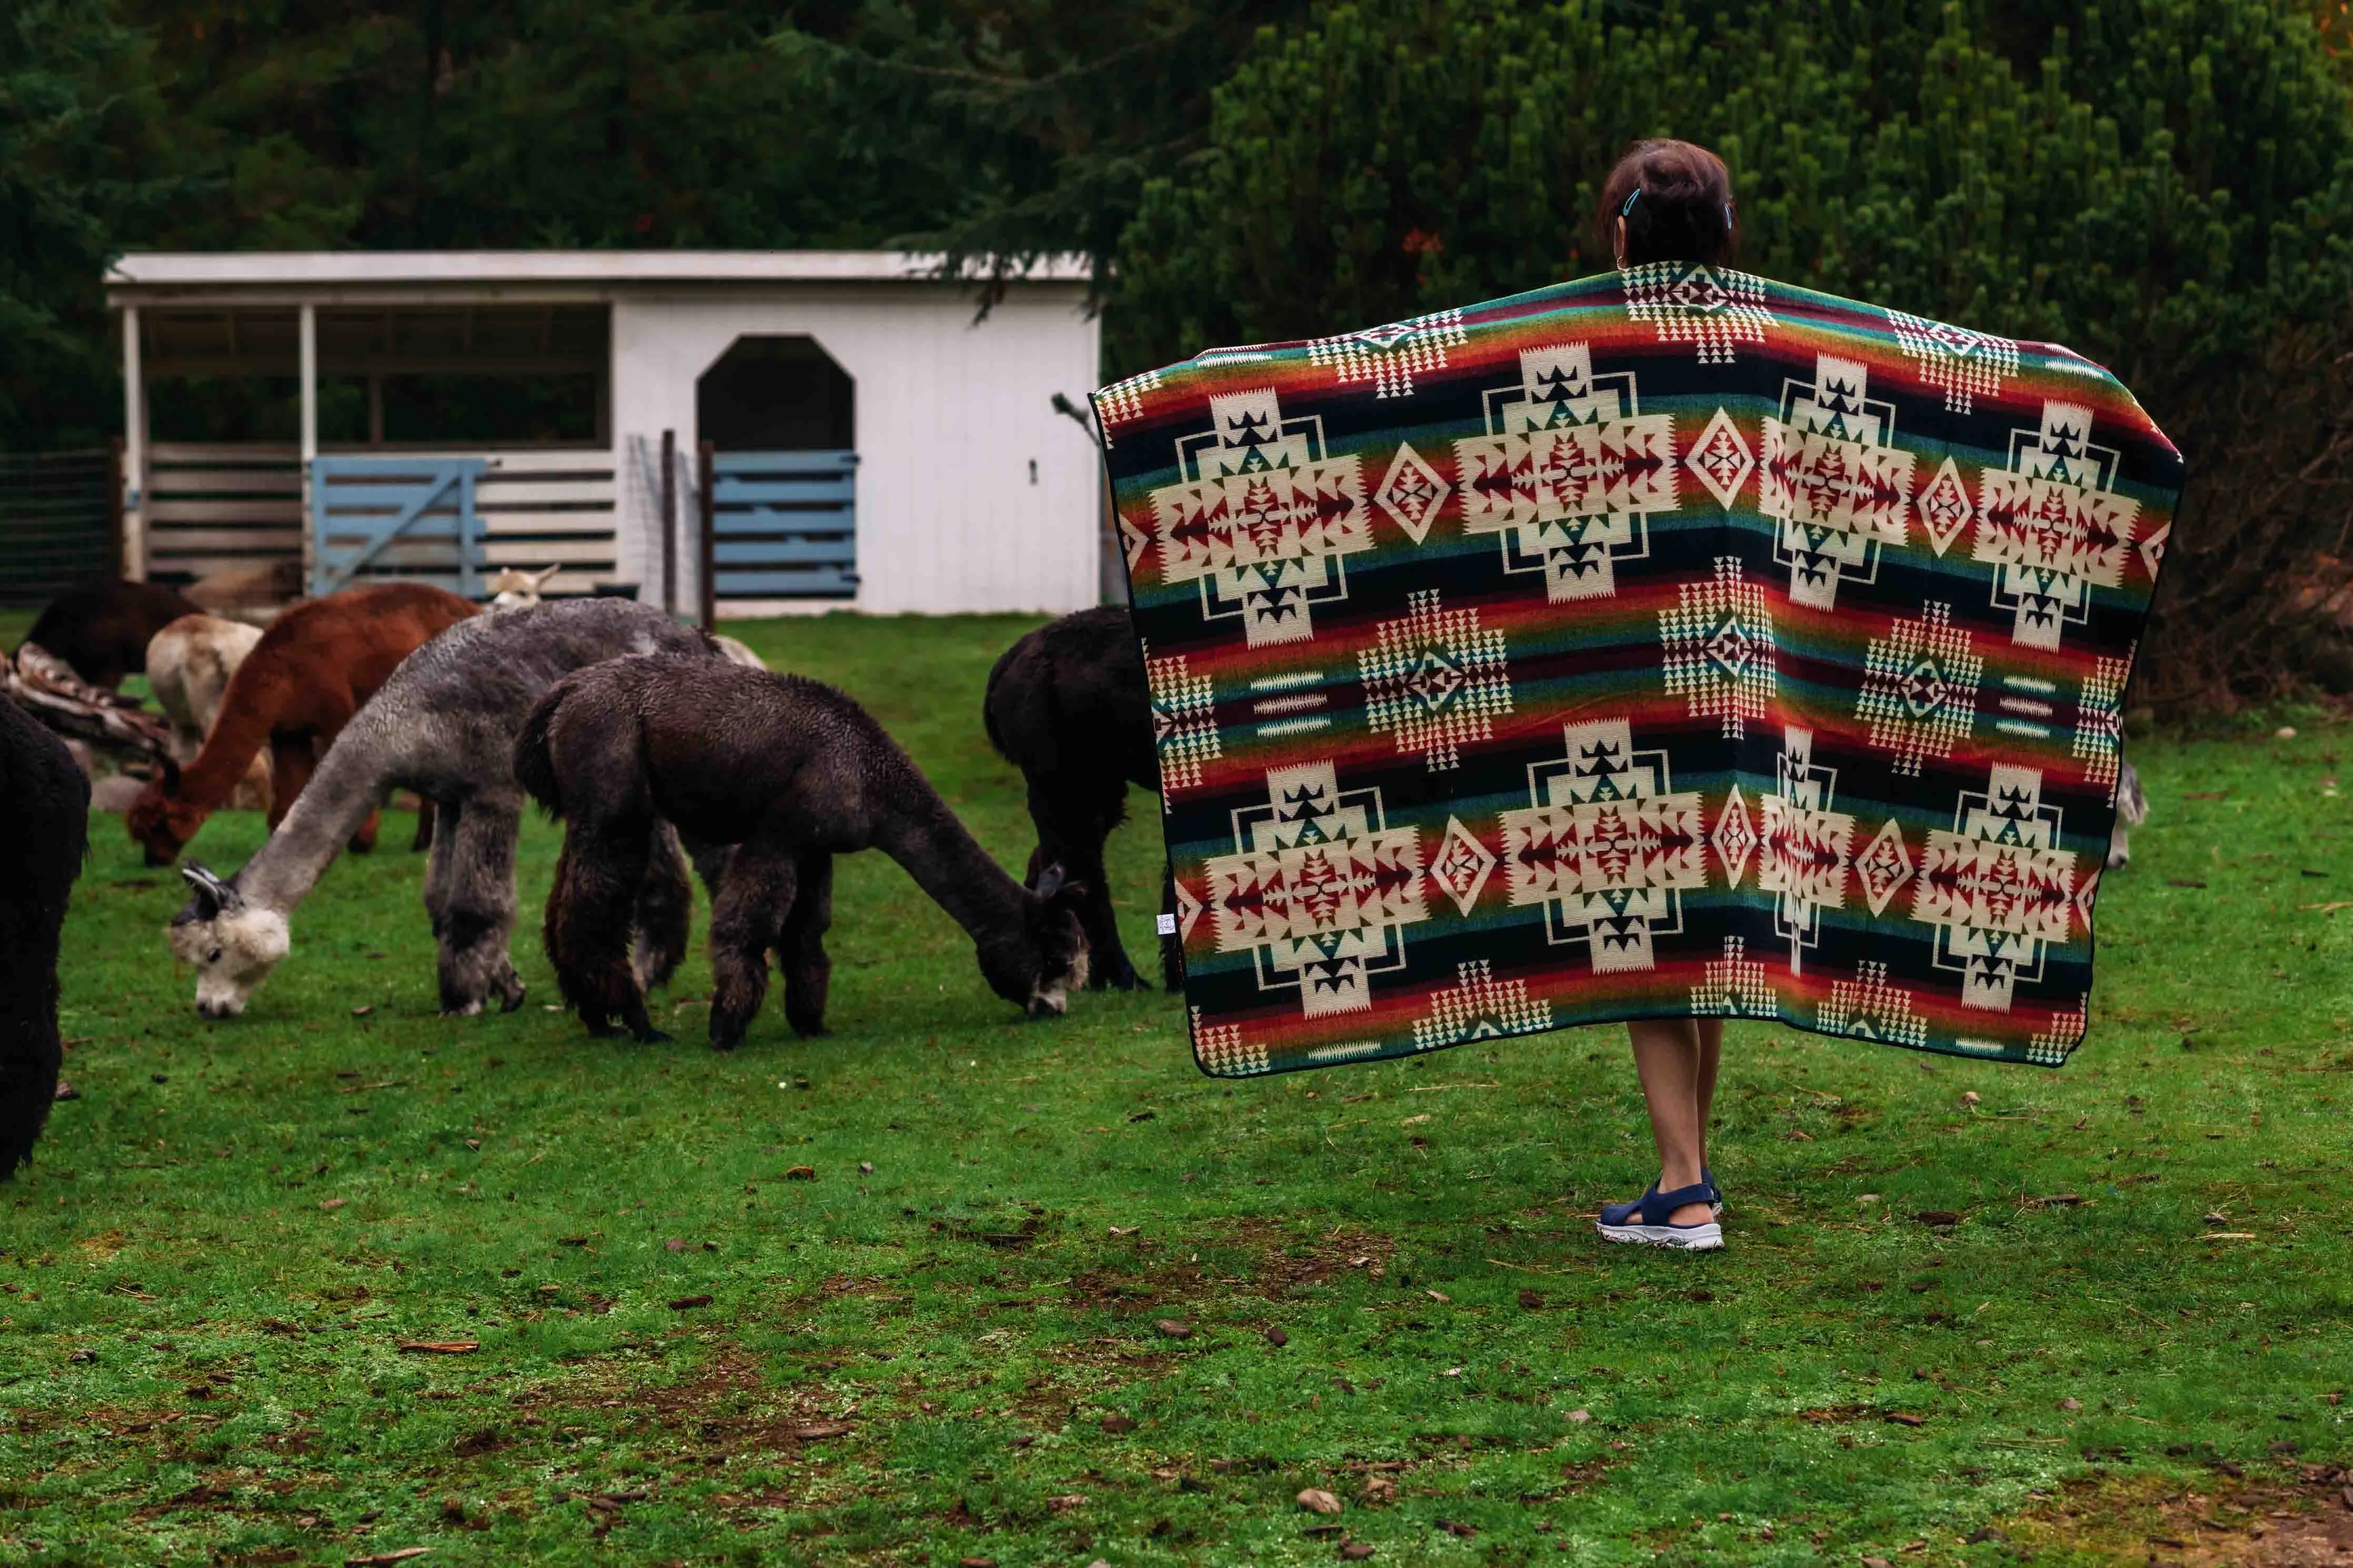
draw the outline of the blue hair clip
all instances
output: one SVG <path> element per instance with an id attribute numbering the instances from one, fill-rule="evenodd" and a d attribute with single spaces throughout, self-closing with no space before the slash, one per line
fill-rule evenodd
<path id="1" fill-rule="evenodd" d="M 1627 197 L 1621 207 L 1620 216 L 1622 218 L 1630 215 L 1642 191 L 1638 185 Z"/>
<path id="2" fill-rule="evenodd" d="M 1724 214 L 1727 233 L 1734 228 L 1734 219 L 1732 204 L 1728 201 L 1724 204 Z"/>

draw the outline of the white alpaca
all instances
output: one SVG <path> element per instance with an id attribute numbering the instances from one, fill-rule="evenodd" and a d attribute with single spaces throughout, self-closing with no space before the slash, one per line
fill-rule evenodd
<path id="1" fill-rule="evenodd" d="M 512 567 L 502 568 L 488 584 L 493 596 L 491 602 L 494 606 L 516 606 L 541 603 L 545 585 L 560 569 L 560 565 L 553 564 L 536 574 Z"/>
<path id="2" fill-rule="evenodd" d="M 540 604 L 545 585 L 560 568 L 554 564 L 534 574 L 511 567 L 503 569 L 488 584 L 493 594 L 492 606 L 506 607 Z M 766 669 L 765 661 L 741 641 L 723 635 L 712 634 L 712 639 L 725 659 L 746 668 Z"/>
<path id="3" fill-rule="evenodd" d="M 214 725 L 231 677 L 263 634 L 258 626 L 209 615 L 180 616 L 154 635 L 147 648 L 147 677 L 155 698 L 172 724 L 172 760 L 184 763 L 195 759 Z M 269 764 L 266 751 L 259 749 L 227 803 L 234 809 L 268 810 L 271 803 Z"/>

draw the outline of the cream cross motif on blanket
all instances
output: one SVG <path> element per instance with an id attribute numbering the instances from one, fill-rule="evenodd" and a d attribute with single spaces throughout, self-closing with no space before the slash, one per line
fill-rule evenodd
<path id="1" fill-rule="evenodd" d="M 1261 989 L 1298 989 L 1305 1016 L 1366 1010 L 1371 1006 L 1371 974 L 1404 967 L 1404 927 L 1428 920 L 1423 886 L 1422 846 L 1417 829 L 1387 827 L 1378 789 L 1342 792 L 1334 763 L 1317 762 L 1267 772 L 1268 804 L 1233 813 L 1237 853 L 1210 857 L 1207 863 L 1216 948 L 1222 952 L 1253 952 Z"/>
<path id="2" fill-rule="evenodd" d="M 1980 482 L 1972 558 L 1997 566 L 1991 602 L 2014 610 L 2013 641 L 2027 647 L 2057 648 L 2066 622 L 2085 623 L 2092 585 L 2120 586 L 2138 511 L 2138 502 L 2113 490 L 2118 453 L 2090 442 L 2093 411 L 2083 405 L 2046 401 L 2038 431 L 2013 430 L 2010 468 L 1986 470 Z"/>
<path id="3" fill-rule="evenodd" d="M 1789 595 L 1794 603 L 1825 610 L 1834 608 L 1840 581 L 1873 582 L 1882 548 L 1906 543 L 1914 455 L 1893 446 L 1894 405 L 1868 397 L 1868 370 L 1859 363 L 1820 354 L 1813 383 L 1786 382 L 1779 417 L 1764 420 L 1759 510 L 1778 521 L 1774 555 L 1790 567 Z"/>
<path id="4" fill-rule="evenodd" d="M 1198 584 L 1205 619 L 1241 618 L 1247 645 L 1252 647 L 1313 639 L 1312 605 L 1346 597 L 1345 557 L 1374 546 L 1357 458 L 1324 458 L 1320 419 L 1284 420 L 1274 390 L 1261 389 L 1209 397 L 1213 430 L 1176 442 L 1180 481 L 1151 492 L 1154 522 L 1166 581 Z"/>
<path id="5" fill-rule="evenodd" d="M 1505 572 L 1543 574 L 1548 602 L 1612 596 L 1616 590 L 1614 562 L 1648 554 L 1648 516 L 1679 510 L 1673 432 L 1670 416 L 1641 414 L 1631 373 L 1595 376 L 1588 344 L 1572 343 L 1523 352 L 1519 384 L 1485 394 L 1487 435 L 1455 442 L 1464 529 L 1471 533 L 1500 534 Z"/>
<path id="6" fill-rule="evenodd" d="M 2018 980 L 2039 981 L 2046 944 L 2067 942 L 2074 914 L 2075 854 L 2059 846 L 2061 810 L 2042 804 L 2041 770 L 1993 763 L 1985 793 L 1961 794 L 1952 831 L 1932 830 L 1917 873 L 1911 918 L 1938 926 L 1933 957 L 1937 967 L 1963 973 L 1963 1005 L 2000 1013 L 2010 1010 Z"/>
<path id="7" fill-rule="evenodd" d="M 1533 807 L 1502 813 L 1510 905 L 1546 909 L 1548 941 L 1588 943 L 1597 973 L 1655 968 L 1654 933 L 1681 930 L 1683 892 L 1704 887 L 1706 832 L 1698 792 L 1672 792 L 1664 752 L 1634 751 L 1629 721 L 1610 720 L 1565 726 L 1567 759 L 1535 764 L 1528 770 Z"/>

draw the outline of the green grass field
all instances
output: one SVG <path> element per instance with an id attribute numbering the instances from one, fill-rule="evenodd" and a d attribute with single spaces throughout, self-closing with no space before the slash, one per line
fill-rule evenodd
<path id="1" fill-rule="evenodd" d="M 796 1042 L 772 1003 L 738 1054 L 704 1049 L 701 948 L 661 1002 L 677 1045 L 591 1042 L 560 1012 L 536 931 L 558 834 L 534 819 L 523 840 L 525 1008 L 506 1017 L 442 1020 L 405 819 L 373 858 L 344 858 L 296 917 L 294 953 L 237 1022 L 202 1024 L 161 935 L 182 890 L 101 816 L 68 932 L 63 1009 L 72 1083 L 34 1164 L 0 1198 L 0 1563 L 343 1563 L 425 1547 L 424 1568 L 454 1563 L 1326 1563 L 1358 1543 L 1397 1563 L 2256 1559 L 2299 1541 L 2353 1542 L 2330 1466 L 2348 1459 L 2351 998 L 2353 812 L 2332 783 L 2351 737 L 2315 725 L 2301 738 L 2142 743 L 2155 817 L 2105 897 L 2094 1034 L 2065 1070 L 1993 1068 L 1745 1026 L 1732 1030 L 1711 1158 L 1730 1195 L 1725 1252 L 1676 1257 L 1599 1244 L 1588 1215 L 1655 1173 L 1621 1030 L 1577 1031 L 1403 1062 L 1224 1085 L 1194 1070 L 1172 997 L 1082 995 L 1062 1022 L 1025 1024 L 985 990 L 964 935 L 879 857 L 842 866 L 830 1039 Z M 1018 868 L 1029 846 L 1018 777 L 987 752 L 976 714 L 987 667 L 1024 622 L 829 619 L 737 627 L 774 663 L 842 683 L 890 725 L 1002 863 Z M 1147 800 L 1114 865 L 1134 954 L 1147 959 L 1158 847 Z M 225 871 L 259 845 L 258 819 L 220 817 L 192 853 Z M 1345 1500 L 1328 1519 L 1293 1501 L 1311 1486 Z"/>

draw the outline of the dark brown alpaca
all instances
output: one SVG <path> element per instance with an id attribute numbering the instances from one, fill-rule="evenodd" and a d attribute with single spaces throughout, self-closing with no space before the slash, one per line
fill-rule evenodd
<path id="1" fill-rule="evenodd" d="M 89 784 L 64 744 L 10 700 L 0 699 L 0 877 L 6 884 L 0 895 L 0 1180 L 25 1163 L 47 1118 L 58 1084 L 62 1049 L 57 1021 L 58 943 L 73 883 L 80 870 L 87 828 Z"/>
<path id="2" fill-rule="evenodd" d="M 1084 894 L 1051 869 L 1037 892 L 1023 888 L 987 856 L 883 728 L 845 694 L 816 681 L 715 661 L 644 656 L 614 660 L 567 675 L 536 703 L 517 741 L 514 773 L 526 790 L 568 826 L 546 916 L 545 942 L 564 992 L 594 1034 L 609 1034 L 617 1017 L 640 1040 L 656 1038 L 628 954 L 634 907 L 650 851 L 667 822 L 691 841 L 732 847 L 713 889 L 712 1045 L 734 1048 L 765 997 L 768 951 L 781 958 L 786 1021 L 801 1036 L 822 1034 L 830 964 L 821 940 L 829 922 L 833 856 L 877 847 L 891 857 L 974 938 L 983 974 L 993 992 L 1033 1014 L 1063 1012 L 1067 986 L 1085 982 L 1085 939 L 1071 908 Z"/>
<path id="3" fill-rule="evenodd" d="M 200 606 L 173 588 L 143 582 L 100 580 L 72 587 L 44 608 L 25 639 L 64 660 L 84 681 L 112 691 L 126 675 L 145 672 L 147 645 L 156 633 L 182 616 L 203 613 Z"/>
<path id="4" fill-rule="evenodd" d="M 272 800 L 268 820 L 273 829 L 282 821 L 335 737 L 409 654 L 448 627 L 478 613 L 475 605 L 451 593 L 423 584 L 392 584 L 354 589 L 293 605 L 273 622 L 232 676 L 216 721 L 197 757 L 184 769 L 169 765 L 135 800 L 125 819 L 132 837 L 145 846 L 149 865 L 168 864 L 233 792 L 256 752 L 267 746 L 270 753 Z M 375 846 L 378 818 L 371 813 L 354 836 L 351 847 L 364 851 Z M 417 848 L 430 843 L 430 807 L 420 815 Z"/>
<path id="5" fill-rule="evenodd" d="M 1128 610 L 1117 605 L 1077 612 L 1025 635 L 1000 658 L 989 675 L 984 703 L 984 723 L 992 745 L 1024 774 L 1029 812 L 1039 838 L 1029 867 L 1032 883 L 1046 866 L 1058 865 L 1090 891 L 1079 910 L 1091 951 L 1091 985 L 1134 989 L 1143 984 L 1123 947 L 1109 891 L 1103 857 L 1107 837 L 1124 818 L 1129 784 L 1157 793 L 1159 773 L 1145 675 Z M 1181 945 L 1173 934 L 1160 939 L 1163 981 L 1171 991 L 1182 986 Z M 1164 870 L 1163 914 L 1174 915 L 1173 886 Z"/>

